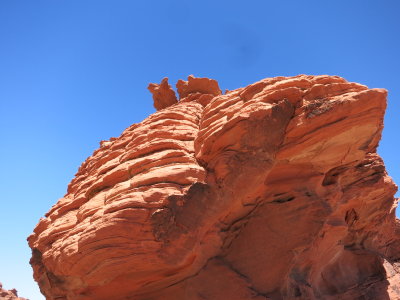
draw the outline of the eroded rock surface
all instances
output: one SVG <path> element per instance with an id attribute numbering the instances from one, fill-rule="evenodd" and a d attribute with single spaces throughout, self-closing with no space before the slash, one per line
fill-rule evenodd
<path id="1" fill-rule="evenodd" d="M 31 261 L 35 278 L 47 299 L 84 299 L 187 300 L 308 299 L 400 299 L 400 224 L 395 217 L 396 202 L 394 196 L 397 188 L 385 171 L 383 160 L 375 153 L 382 131 L 387 92 L 382 89 L 371 89 L 336 76 L 301 76 L 268 78 L 249 86 L 222 94 L 216 81 L 189 76 L 188 81 L 178 81 L 179 103 L 172 100 L 142 122 L 129 127 L 117 138 L 106 141 L 84 162 L 68 187 L 68 192 L 40 221 L 28 240 L 33 254 Z"/>
<path id="2" fill-rule="evenodd" d="M 148 85 L 148 89 L 152 94 L 153 98 L 154 106 L 157 110 L 163 109 L 177 103 L 178 101 L 174 91 L 168 82 L 168 78 L 164 78 L 161 82 L 160 84 L 151 83 Z"/>
<path id="3" fill-rule="evenodd" d="M 19 297 L 18 298 L 18 293 L 16 289 L 15 288 L 10 290 L 3 289 L 2 283 L 0 283 L 0 300 L 30 300 L 25 298 Z"/>

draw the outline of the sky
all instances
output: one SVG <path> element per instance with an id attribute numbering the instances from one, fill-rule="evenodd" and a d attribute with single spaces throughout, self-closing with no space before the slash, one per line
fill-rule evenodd
<path id="1" fill-rule="evenodd" d="M 32 271 L 29 264 L 30 252 L 26 239 L 42 216 L 66 193 L 66 189 L 81 163 L 99 146 L 99 141 L 118 136 L 127 126 L 141 121 L 155 111 L 147 87 L 149 82 L 160 82 L 163 77 L 169 77 L 171 84 L 192 74 L 198 77 L 208 77 L 218 80 L 222 90 L 242 87 L 266 77 L 317 74 L 339 75 L 350 81 L 358 82 L 373 88 L 386 88 L 389 92 L 385 126 L 379 152 L 395 182 L 400 183 L 399 127 L 400 105 L 400 1 L 371 1 L 367 0 L 325 1 L 271 0 L 255 1 L 204 1 L 47 0 L 0 0 L 0 163 L 1 167 L 0 178 L 0 280 L 7 289 L 16 288 L 21 296 L 36 300 L 44 299 L 32 278 Z"/>

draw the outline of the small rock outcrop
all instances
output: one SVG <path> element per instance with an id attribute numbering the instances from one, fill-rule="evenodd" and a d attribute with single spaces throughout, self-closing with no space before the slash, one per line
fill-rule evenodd
<path id="1" fill-rule="evenodd" d="M 177 103 L 178 101 L 174 91 L 170 85 L 168 83 L 168 78 L 164 78 L 161 82 L 160 84 L 150 83 L 148 86 L 148 90 L 151 92 L 153 96 L 154 106 L 156 110 L 160 110 L 170 106 Z"/>
<path id="2" fill-rule="evenodd" d="M 221 91 L 217 81 L 212 79 L 206 78 L 197 78 L 190 74 L 187 81 L 182 80 L 178 80 L 176 86 L 178 94 L 180 99 L 184 98 L 192 94 L 209 94 L 215 96 L 221 95 Z"/>
<path id="3" fill-rule="evenodd" d="M 18 298 L 18 293 L 16 289 L 15 288 L 10 290 L 3 289 L 2 283 L 0 283 L 0 300 L 30 300 L 25 298 L 19 297 Z"/>
<path id="4" fill-rule="evenodd" d="M 141 300 L 253 300 L 272 299 L 377 300 L 400 299 L 400 224 L 395 215 L 397 187 L 385 171 L 384 163 L 376 151 L 382 133 L 387 91 L 383 89 L 372 89 L 336 76 L 300 76 L 267 78 L 251 85 L 222 94 L 215 80 L 189 76 L 188 81 L 178 81 L 179 103 L 165 78 L 160 85 L 150 85 L 157 112 L 140 123 L 130 126 L 117 138 L 102 142 L 99 149 L 81 165 L 67 192 L 40 221 L 28 239 L 32 252 L 31 262 L 35 279 L 48 300 L 130 299 Z"/>

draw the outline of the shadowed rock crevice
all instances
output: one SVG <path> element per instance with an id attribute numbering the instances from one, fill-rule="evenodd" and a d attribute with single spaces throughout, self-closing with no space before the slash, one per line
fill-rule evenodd
<path id="1" fill-rule="evenodd" d="M 165 77 L 160 84 L 149 85 L 157 111 L 142 122 L 128 127 L 120 137 L 101 142 L 101 147 L 83 163 L 68 188 L 68 193 L 56 203 L 39 223 L 28 240 L 33 254 L 31 262 L 36 280 L 47 299 L 86 300 L 97 299 L 173 300 L 228 299 L 233 300 L 292 299 L 307 300 L 400 299 L 400 223 L 395 217 L 396 202 L 394 198 L 397 188 L 387 174 L 382 160 L 376 153 L 383 126 L 387 91 L 345 81 L 337 76 L 300 76 L 267 78 L 248 86 L 222 94 L 216 80 L 191 76 L 177 82 L 178 98 Z"/>

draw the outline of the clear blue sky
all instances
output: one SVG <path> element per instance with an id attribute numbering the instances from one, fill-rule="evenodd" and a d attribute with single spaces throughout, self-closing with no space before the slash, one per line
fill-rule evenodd
<path id="1" fill-rule="evenodd" d="M 0 220 L 0 279 L 7 288 L 16 287 L 22 296 L 35 300 L 44 299 L 33 281 L 29 264 L 30 252 L 26 240 L 39 219 L 66 191 L 67 184 L 73 177 L 79 166 L 98 146 L 99 141 L 119 134 L 132 123 L 138 122 L 154 111 L 151 98 L 146 88 L 149 82 L 158 82 L 166 75 L 173 82 L 190 74 L 217 79 L 223 89 L 234 89 L 264 78 L 280 75 L 315 74 L 340 75 L 349 80 L 389 90 L 389 103 L 385 122 L 386 126 L 379 151 L 385 161 L 390 175 L 400 184 L 399 126 L 400 106 L 400 1 L 297 1 L 152 1 L 52 0 L 46 1 L 0 0 L 0 188 L 1 213 Z"/>

